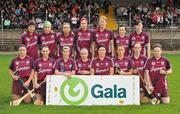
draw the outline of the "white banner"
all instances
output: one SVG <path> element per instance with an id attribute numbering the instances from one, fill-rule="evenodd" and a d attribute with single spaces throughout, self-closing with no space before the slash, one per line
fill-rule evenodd
<path id="1" fill-rule="evenodd" d="M 133 76 L 135 75 L 129 76 L 100 76 L 74 76 L 73 78 L 69 79 L 67 77 L 58 75 L 58 76 L 53 75 L 51 76 L 47 76 L 46 100 L 46 105 L 140 105 L 140 99 L 139 80 L 139 76 Z"/>

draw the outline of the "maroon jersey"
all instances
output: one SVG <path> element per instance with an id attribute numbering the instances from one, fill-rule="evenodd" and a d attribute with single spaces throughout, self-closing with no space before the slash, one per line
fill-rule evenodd
<path id="1" fill-rule="evenodd" d="M 162 69 L 166 71 L 167 70 L 171 68 L 170 62 L 166 59 L 167 58 L 161 57 L 160 59 L 156 60 L 155 57 L 151 58 L 147 61 L 146 67 L 146 70 L 149 70 L 149 75 L 153 85 L 156 90 L 157 90 L 167 89 L 168 87 L 167 88 L 167 83 L 166 76 L 161 74 L 160 75 L 160 70 Z"/>
<path id="2" fill-rule="evenodd" d="M 41 47 L 45 45 L 49 47 L 50 52 L 49 56 L 54 59 L 56 58 L 56 48 L 57 50 L 56 46 L 57 42 L 56 41 L 56 37 L 55 33 L 51 33 L 47 34 L 44 33 L 40 35 L 39 38 L 39 43 Z"/>
<path id="3" fill-rule="evenodd" d="M 62 48 L 65 46 L 69 46 L 71 50 L 70 49 L 71 53 L 70 51 L 70 57 L 72 57 L 72 51 L 74 47 L 75 41 L 75 37 L 73 33 L 70 33 L 69 36 L 64 36 L 63 34 L 59 33 L 57 33 L 57 42 L 59 46 L 59 53 L 58 57 L 62 58 Z"/>
<path id="4" fill-rule="evenodd" d="M 34 62 L 32 58 L 28 56 L 27 56 L 23 59 L 22 59 L 18 57 L 12 60 L 11 65 L 10 63 L 9 69 L 11 69 L 14 73 L 22 78 L 29 77 L 31 73 L 31 72 L 34 68 Z"/>
<path id="5" fill-rule="evenodd" d="M 41 58 L 40 58 L 36 60 L 35 63 L 35 71 L 37 71 L 38 80 L 44 80 L 48 74 L 49 75 L 50 75 L 54 73 L 53 67 L 55 60 L 50 58 L 49 58 L 45 61 Z"/>
<path id="6" fill-rule="evenodd" d="M 85 62 L 81 60 L 83 59 L 78 59 L 80 60 L 77 60 L 76 64 L 77 70 L 77 74 L 80 75 L 79 71 L 84 70 L 90 71 L 90 62 L 92 61 L 89 60 Z"/>
<path id="7" fill-rule="evenodd" d="M 125 49 L 125 51 L 124 56 L 128 57 L 129 55 L 129 46 L 130 44 L 129 37 L 126 36 L 122 38 L 119 36 L 117 37 L 116 37 L 114 42 L 116 47 L 121 44 L 122 45 L 124 45 Z"/>
<path id="8" fill-rule="evenodd" d="M 144 71 L 147 60 L 147 57 L 145 56 L 140 56 L 139 58 L 131 57 L 132 64 L 132 68 L 134 69 L 138 69 L 138 71 L 139 73 L 133 75 L 140 75 L 144 80 Z M 142 80 L 140 80 L 140 84 L 142 87 L 143 82 L 142 84 Z"/>
<path id="9" fill-rule="evenodd" d="M 93 39 L 93 35 L 92 31 L 88 30 L 85 31 L 79 30 L 76 32 L 76 41 L 77 49 L 76 47 L 78 54 L 77 55 L 81 54 L 80 53 L 80 51 L 82 48 L 86 48 L 87 49 L 89 53 L 89 57 L 91 57 L 91 52 L 92 54 L 91 50 L 91 46 Z"/>
<path id="10" fill-rule="evenodd" d="M 120 60 L 119 58 L 116 58 L 112 61 L 114 61 L 115 72 L 117 70 L 121 70 L 125 72 L 128 72 L 131 68 L 132 70 L 132 63 L 130 59 L 126 57 L 124 57 L 124 58 Z"/>
<path id="11" fill-rule="evenodd" d="M 38 35 L 35 33 L 34 32 L 31 36 L 29 32 L 25 32 L 21 34 L 20 39 L 20 44 L 22 44 L 26 45 L 27 51 L 27 55 L 31 57 L 35 60 L 38 58 L 38 43 L 37 45 L 38 41 Z"/>
<path id="12" fill-rule="evenodd" d="M 111 40 L 114 40 L 114 36 L 112 32 L 108 30 L 104 30 L 102 33 L 100 30 L 96 30 L 98 31 L 95 31 L 94 36 L 94 40 L 97 48 L 99 45 L 105 45 L 107 51 L 106 54 L 107 56 L 111 56 L 112 52 L 112 48 L 109 46 L 111 46 L 110 43 Z"/>
<path id="13" fill-rule="evenodd" d="M 75 61 L 71 58 L 69 58 L 67 62 L 63 62 L 65 61 L 61 58 L 57 60 L 56 61 L 54 65 L 54 69 L 59 71 L 62 72 L 72 71 L 76 69 L 75 65 Z"/>
<path id="14" fill-rule="evenodd" d="M 94 74 L 97 75 L 109 75 L 110 73 L 110 68 L 114 66 L 112 59 L 110 57 L 106 57 L 102 60 L 99 59 L 99 57 L 97 57 L 93 59 L 91 63 L 91 68 L 95 69 L 94 70 Z"/>
<path id="15" fill-rule="evenodd" d="M 138 34 L 135 32 L 134 32 L 130 34 L 130 47 L 133 48 L 134 44 L 138 42 L 139 43 L 140 43 L 142 48 L 141 53 L 142 55 L 147 56 L 147 49 L 145 47 L 149 42 L 150 44 L 150 39 L 147 33 L 143 32 L 139 34 Z"/>

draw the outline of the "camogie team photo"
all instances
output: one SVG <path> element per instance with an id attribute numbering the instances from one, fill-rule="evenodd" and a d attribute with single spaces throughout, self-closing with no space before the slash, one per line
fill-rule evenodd
<path id="1" fill-rule="evenodd" d="M 150 39 L 147 33 L 143 31 L 143 25 L 141 21 L 135 22 L 135 31 L 130 34 L 130 36 L 126 36 L 126 27 L 121 24 L 118 28 L 118 33 L 116 37 L 114 33 L 106 29 L 107 22 L 107 18 L 104 16 L 100 16 L 99 21 L 99 29 L 92 31 L 88 29 L 88 23 L 87 19 L 83 17 L 80 21 L 80 29 L 77 29 L 74 33 L 71 29 L 70 23 L 65 22 L 62 26 L 62 32 L 55 33 L 51 28 L 52 24 L 48 21 L 43 22 L 43 32 L 38 35 L 35 31 L 36 26 L 35 22 L 31 21 L 28 24 L 27 31 L 23 32 L 20 38 L 20 42 L 21 44 L 18 51 L 19 55 L 11 61 L 9 68 L 9 72 L 13 80 L 12 87 L 12 100 L 11 105 L 13 105 L 13 101 L 20 99 L 22 95 L 26 95 L 31 90 L 34 88 L 34 92 L 30 93 L 27 97 L 23 98 L 25 103 L 30 103 L 33 101 L 35 105 L 42 105 L 45 103 L 46 93 L 46 79 L 47 75 L 58 75 L 65 76 L 70 80 L 74 75 L 93 76 L 100 76 L 107 75 L 111 76 L 138 75 L 140 80 L 140 100 L 142 104 L 145 100 L 150 99 L 149 101 L 153 104 L 165 103 L 169 103 L 170 101 L 168 90 L 168 85 L 166 77 L 167 75 L 172 73 L 172 68 L 170 62 L 166 58 L 162 56 L 162 46 L 159 44 L 155 44 L 152 48 L 152 52 L 150 57 Z"/>
<path id="2" fill-rule="evenodd" d="M 17 114 L 21 112 L 26 114 L 30 113 L 37 114 L 42 113 L 87 114 L 110 114 L 116 114 L 122 111 L 122 113 L 141 114 L 148 114 L 152 113 L 165 114 L 180 114 L 178 97 L 180 97 L 179 84 L 180 79 L 179 76 L 180 38 L 180 0 L 141 0 L 137 1 L 129 0 L 68 0 L 3 0 L 0 1 L 1 17 L 0 64 L 0 114 L 12 113 Z"/>

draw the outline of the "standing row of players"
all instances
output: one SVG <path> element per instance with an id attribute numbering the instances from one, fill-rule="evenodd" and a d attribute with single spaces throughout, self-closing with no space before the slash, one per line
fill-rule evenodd
<path id="1" fill-rule="evenodd" d="M 61 57 L 53 59 L 52 52 L 51 48 L 47 44 L 42 46 L 41 51 L 42 56 L 34 61 L 30 56 L 30 53 L 28 53 L 29 46 L 25 45 L 20 46 L 19 51 L 19 55 L 17 58 L 13 59 L 10 65 L 9 70 L 13 80 L 12 88 L 13 100 L 16 100 L 20 98 L 22 94 L 22 91 L 26 92 L 22 85 L 19 82 L 19 78 L 21 78 L 25 81 L 24 86 L 31 88 L 33 87 L 32 80 L 34 80 L 34 85 L 36 89 L 37 97 L 37 105 L 42 105 L 45 99 L 46 88 L 46 84 L 44 84 L 40 87 L 40 83 L 45 80 L 47 75 L 55 74 L 56 75 L 64 75 L 70 78 L 73 74 L 84 75 L 121 75 L 119 76 L 135 74 L 136 75 L 140 75 L 145 81 L 148 86 L 148 88 L 152 91 L 154 95 L 162 101 L 162 103 L 169 103 L 168 87 L 167 84 L 166 75 L 171 73 L 172 71 L 171 65 L 167 59 L 161 56 L 162 49 L 160 44 L 156 44 L 153 48 L 153 53 L 154 51 L 153 57 L 148 59 L 150 53 L 145 54 L 143 55 L 146 45 L 148 49 L 149 43 L 142 45 L 142 42 L 138 40 L 138 41 L 133 40 L 133 44 L 131 50 L 132 56 L 126 56 L 127 50 L 127 45 L 121 44 L 116 45 L 112 52 L 116 52 L 115 58 L 110 57 L 111 54 L 109 50 L 106 46 L 106 44 L 100 44 L 96 46 L 96 53 L 94 58 L 92 59 L 89 58 L 88 55 L 93 55 L 92 53 L 88 53 L 92 50 L 85 47 L 79 49 L 79 53 L 80 57 L 75 61 L 72 57 L 72 48 L 68 45 L 63 45 L 61 49 L 61 53 L 62 53 Z M 141 81 L 140 85 L 140 89 L 141 99 L 143 99 L 145 92 L 145 90 Z M 27 103 L 31 102 L 31 98 L 29 95 L 24 101 Z M 32 55 L 36 54 L 33 51 Z M 120 29 L 126 29 L 118 27 Z M 100 41 L 104 41 L 102 38 Z M 102 37 L 103 39 L 106 35 Z M 136 39 L 134 36 L 133 39 Z M 140 39 L 138 36 L 137 39 Z M 126 42 L 125 40 L 122 41 Z M 139 24 L 142 25 L 142 23 Z"/>
<path id="2" fill-rule="evenodd" d="M 143 32 L 143 25 L 141 21 L 137 21 L 135 25 L 135 32 L 131 33 L 130 37 L 126 36 L 126 30 L 125 26 L 119 26 L 118 29 L 118 33 L 120 33 L 116 36 L 112 31 L 106 29 L 107 21 L 106 17 L 105 16 L 101 16 L 99 20 L 99 29 L 94 31 L 89 30 L 88 27 L 88 22 L 86 18 L 82 18 L 80 22 L 81 26 L 77 31 L 72 31 L 69 23 L 64 23 L 62 26 L 62 32 L 58 32 L 56 33 L 52 31 L 51 24 L 48 20 L 44 22 L 44 27 L 43 32 L 44 33 L 40 34 L 35 33 L 35 30 L 36 24 L 32 21 L 29 22 L 28 27 L 26 32 L 22 33 L 20 40 L 20 43 L 26 45 L 27 49 L 27 54 L 35 60 L 40 57 L 39 56 L 38 51 L 39 47 L 42 48 L 42 46 L 48 46 L 50 50 L 50 57 L 54 59 L 57 59 L 62 57 L 62 47 L 65 46 L 69 46 L 71 49 L 71 57 L 75 59 L 79 58 L 80 51 L 82 48 L 86 48 L 88 50 L 89 54 L 89 58 L 94 58 L 97 54 L 97 47 L 102 44 L 105 45 L 107 51 L 106 55 L 110 57 L 115 57 L 116 53 L 115 54 L 114 48 L 116 48 L 116 46 L 121 44 L 125 46 L 125 56 L 129 56 L 132 55 L 132 48 L 135 43 L 138 42 L 141 44 L 142 48 L 141 54 L 147 56 L 149 59 L 150 55 L 150 39 L 147 33 Z"/>

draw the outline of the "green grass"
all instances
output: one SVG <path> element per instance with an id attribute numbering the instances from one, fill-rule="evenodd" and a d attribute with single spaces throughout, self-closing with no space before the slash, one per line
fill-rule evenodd
<path id="1" fill-rule="evenodd" d="M 32 104 L 25 105 L 21 104 L 20 106 L 16 107 L 10 107 L 9 105 L 9 101 L 11 97 L 11 86 L 12 80 L 8 74 L 8 67 L 11 60 L 14 56 L 15 55 L 1 55 L 0 58 L 0 114 L 41 114 L 39 113 L 48 114 L 155 114 L 180 114 L 180 69 L 179 71 L 180 65 L 180 54 L 178 55 L 172 55 L 168 54 L 170 55 L 164 55 L 171 61 L 173 69 L 173 74 L 168 77 L 169 83 L 171 103 L 167 105 L 162 104 L 154 106 L 149 104 L 145 104 L 140 106 L 80 106 L 82 107 L 76 106 L 46 106 L 38 107 L 40 106 L 35 106 Z"/>

